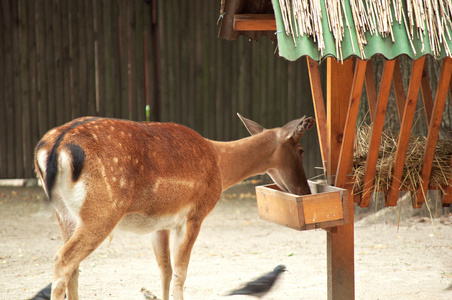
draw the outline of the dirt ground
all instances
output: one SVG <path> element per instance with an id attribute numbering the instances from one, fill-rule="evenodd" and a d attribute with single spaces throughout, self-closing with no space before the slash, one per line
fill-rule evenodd
<path id="1" fill-rule="evenodd" d="M 259 220 L 253 190 L 246 186 L 240 186 L 227 192 L 206 220 L 193 250 L 185 290 L 185 299 L 230 299 L 223 296 L 226 292 L 280 264 L 285 264 L 289 272 L 284 273 L 275 287 L 264 299 L 327 299 L 326 234 L 324 230 L 317 230 L 300 232 Z M 369 214 L 369 210 L 356 209 L 355 236 L 355 259 L 356 299 L 452 299 L 452 218 L 449 213 L 439 218 L 421 217 L 405 208 L 399 228 L 397 224 L 398 208 L 380 210 L 377 214 Z M 28 299 L 52 280 L 52 258 L 62 243 L 57 222 L 50 205 L 39 187 L 6 188 L 0 187 L 0 299 Z M 105 242 L 81 264 L 80 283 L 80 299 L 145 299 L 140 291 L 143 287 L 160 297 L 159 273 L 148 237 L 117 231 L 111 243 Z M 250 299 L 244 296 L 235 296 L 231 299 Z"/>

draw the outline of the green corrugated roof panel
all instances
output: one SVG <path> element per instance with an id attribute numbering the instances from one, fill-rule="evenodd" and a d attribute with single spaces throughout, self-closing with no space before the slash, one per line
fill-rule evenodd
<path id="1" fill-rule="evenodd" d="M 427 36 L 424 36 L 424 51 L 422 51 L 422 41 L 418 38 L 413 39 L 413 46 L 416 52 L 414 53 L 405 29 L 405 25 L 394 21 L 393 24 L 393 30 L 395 42 L 393 43 L 390 37 L 383 38 L 377 34 L 371 35 L 370 32 L 366 32 L 367 45 L 364 45 L 364 49 L 365 57 L 362 56 L 359 49 L 353 20 L 349 0 L 344 0 L 345 4 L 347 16 L 350 25 L 354 48 L 352 46 L 349 29 L 344 25 L 345 30 L 341 46 L 342 52 L 342 59 L 344 60 L 352 56 L 358 57 L 362 59 L 369 59 L 376 54 L 380 54 L 389 59 L 393 59 L 403 54 L 407 55 L 413 59 L 417 59 L 424 55 L 429 54 L 433 56 L 433 53 L 430 47 Z M 279 0 L 272 0 L 277 27 L 277 35 L 279 55 L 291 61 L 296 60 L 303 56 L 308 56 L 315 60 L 320 61 L 329 56 L 342 60 L 336 51 L 335 41 L 332 33 L 330 32 L 325 7 L 325 0 L 320 0 L 322 15 L 323 33 L 325 48 L 322 55 L 312 37 L 300 36 L 295 38 L 297 46 L 295 46 L 292 35 L 287 36 L 284 28 Z M 440 59 L 446 57 L 446 53 L 444 49 L 444 45 L 441 45 L 441 54 L 433 57 Z M 452 51 L 452 41 L 448 39 L 442 42 L 447 44 Z M 450 26 L 450 22 L 446 28 L 452 37 L 452 32 Z"/>

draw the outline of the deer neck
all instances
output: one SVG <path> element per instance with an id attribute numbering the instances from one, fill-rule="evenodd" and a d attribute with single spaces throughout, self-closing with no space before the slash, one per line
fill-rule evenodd
<path id="1" fill-rule="evenodd" d="M 230 142 L 223 142 L 211 141 L 218 158 L 218 162 L 222 180 L 222 189 L 224 190 L 234 185 L 251 176 L 259 174 L 264 174 L 267 170 L 271 168 L 271 158 L 276 148 L 276 132 L 269 130 L 256 135 Z"/>

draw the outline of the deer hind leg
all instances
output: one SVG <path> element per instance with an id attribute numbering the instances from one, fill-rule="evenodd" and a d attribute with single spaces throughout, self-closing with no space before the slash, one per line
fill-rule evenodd
<path id="1" fill-rule="evenodd" d="M 172 276 L 172 272 L 170 252 L 169 245 L 169 236 L 170 234 L 169 230 L 161 230 L 152 233 L 152 242 L 153 248 L 160 272 L 161 279 L 162 285 L 162 300 L 169 300 L 169 293 L 171 280 Z"/>
<path id="2" fill-rule="evenodd" d="M 79 263 L 75 268 L 70 277 L 67 286 L 67 295 L 68 299 L 73 300 L 79 300 L 78 293 L 78 287 L 79 267 Z M 75 226 L 74 223 L 67 219 L 61 218 L 59 213 L 56 210 L 56 215 L 61 231 L 64 243 L 67 243 L 72 236 L 75 230 Z M 68 213 L 66 210 L 66 214 Z"/>
<path id="3" fill-rule="evenodd" d="M 179 227 L 175 231 L 174 244 L 173 242 L 174 250 L 174 262 L 173 285 L 173 296 L 175 300 L 183 300 L 183 289 L 184 283 L 186 279 L 188 266 L 192 249 L 198 235 L 201 226 L 202 220 L 187 220 L 184 226 Z"/>
<path id="4" fill-rule="evenodd" d="M 86 216 L 77 227 L 71 237 L 57 253 L 54 262 L 54 278 L 52 286 L 52 293 L 51 300 L 64 300 L 66 288 L 68 291 L 68 299 L 78 299 L 78 270 L 80 262 L 82 261 L 98 247 L 112 231 L 123 214 L 115 212 L 111 212 L 102 216 L 93 212 L 94 215 Z"/>

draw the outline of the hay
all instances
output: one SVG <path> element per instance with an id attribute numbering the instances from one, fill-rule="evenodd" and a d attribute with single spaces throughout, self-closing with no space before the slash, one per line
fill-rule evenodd
<path id="1" fill-rule="evenodd" d="M 393 163 L 394 163 L 398 136 L 387 132 L 383 132 L 379 150 L 373 192 L 382 192 L 386 194 L 391 188 Z M 421 176 L 424 150 L 426 141 L 426 137 L 418 136 L 417 137 L 411 136 L 409 142 L 402 180 L 401 190 L 417 191 L 422 180 Z M 436 148 L 429 184 L 429 189 L 442 189 L 447 186 L 452 178 L 451 156 L 452 154 L 452 140 L 447 140 L 439 139 Z M 365 172 L 365 168 L 371 133 L 371 127 L 368 125 L 362 125 L 357 132 L 357 137 L 355 142 L 353 175 L 354 177 L 354 190 L 355 194 L 359 194 L 363 192 Z"/>

